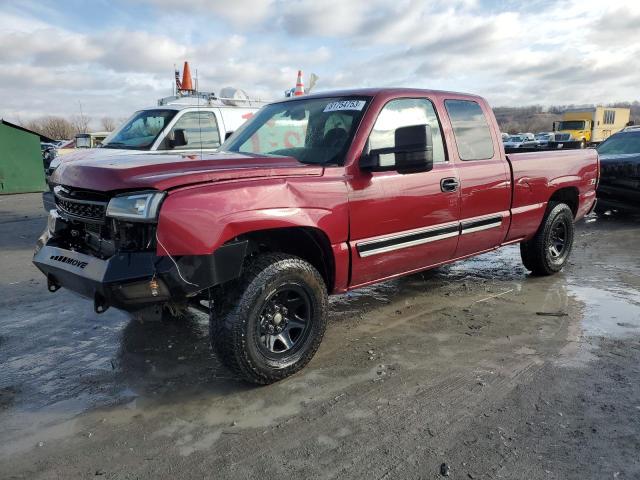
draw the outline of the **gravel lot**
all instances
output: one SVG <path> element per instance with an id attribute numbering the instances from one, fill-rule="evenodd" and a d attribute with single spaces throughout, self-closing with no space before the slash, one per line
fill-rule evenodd
<path id="1" fill-rule="evenodd" d="M 446 472 L 453 479 L 640 479 L 640 216 L 609 215 L 580 221 L 571 263 L 561 274 L 547 278 L 530 278 L 522 267 L 516 246 L 423 274 L 418 274 L 333 298 L 329 329 L 319 352 L 307 368 L 291 378 L 269 387 L 254 387 L 235 380 L 219 363 L 208 347 L 206 318 L 197 313 L 181 322 L 139 324 L 113 308 L 101 316 L 94 313 L 91 303 L 64 290 L 51 294 L 31 261 L 33 244 L 46 223 L 39 194 L 0 197 L 0 478 L 280 478 L 364 478 L 368 479 L 439 478 Z"/>

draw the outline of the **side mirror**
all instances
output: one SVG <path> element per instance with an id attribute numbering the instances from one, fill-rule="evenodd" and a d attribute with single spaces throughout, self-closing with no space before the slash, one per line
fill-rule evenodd
<path id="1" fill-rule="evenodd" d="M 172 133 L 172 138 L 169 139 L 170 148 L 175 148 L 185 146 L 187 145 L 187 141 L 184 129 L 175 129 Z"/>
<path id="2" fill-rule="evenodd" d="M 423 172 L 429 171 L 433 169 L 433 150 L 431 129 L 429 125 L 413 125 L 399 128 L 395 130 L 395 147 L 376 149 L 372 150 L 361 158 L 360 166 L 363 170 L 374 171 L 387 171 L 394 170 L 401 174 L 405 174 Z M 395 159 L 394 163 L 390 165 L 385 165 L 381 163 L 381 155 L 393 154 Z"/>

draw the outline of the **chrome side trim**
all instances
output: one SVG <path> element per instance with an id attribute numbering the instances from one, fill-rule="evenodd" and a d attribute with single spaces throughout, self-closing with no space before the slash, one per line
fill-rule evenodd
<path id="1" fill-rule="evenodd" d="M 437 226 L 403 232 L 379 238 L 372 240 L 368 240 L 355 243 L 360 257 L 366 257 L 410 247 L 433 242 L 448 238 L 455 237 L 460 234 L 460 224 L 456 221 L 455 223 L 443 224 Z"/>
<path id="2" fill-rule="evenodd" d="M 461 222 L 461 235 L 463 235 L 485 230 L 496 228 L 500 227 L 503 223 L 503 219 L 502 215 L 498 216 L 495 215 L 491 217 L 487 217 L 470 221 L 468 220 Z"/>
<path id="3" fill-rule="evenodd" d="M 494 223 L 463 229 L 462 228 L 461 234 L 463 235 L 476 232 L 485 230 L 499 227 L 502 225 L 502 221 Z"/>

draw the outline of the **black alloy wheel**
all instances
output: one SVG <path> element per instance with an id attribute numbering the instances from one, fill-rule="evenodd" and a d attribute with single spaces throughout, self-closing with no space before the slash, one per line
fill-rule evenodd
<path id="1" fill-rule="evenodd" d="M 266 355 L 275 357 L 293 353 L 304 341 L 310 330 L 312 314 L 312 307 L 309 295 L 300 285 L 291 283 L 282 285 L 268 295 L 264 302 L 259 321 L 256 325 L 258 332 L 260 349 Z"/>
<path id="2" fill-rule="evenodd" d="M 301 369 L 311 360 L 319 346 L 326 328 L 328 307 L 327 288 L 324 280 L 316 268 L 303 259 L 282 253 L 264 253 L 245 260 L 241 277 L 218 288 L 214 293 L 213 309 L 210 313 L 210 332 L 212 345 L 220 360 L 239 376 L 252 383 L 269 384 L 289 376 Z"/>
<path id="3" fill-rule="evenodd" d="M 549 255 L 554 259 L 562 257 L 565 252 L 567 244 L 567 227 L 565 222 L 557 221 L 551 228 L 548 246 Z"/>

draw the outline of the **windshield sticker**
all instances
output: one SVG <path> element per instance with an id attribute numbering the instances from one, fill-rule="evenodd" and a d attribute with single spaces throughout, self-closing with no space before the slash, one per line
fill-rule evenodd
<path id="1" fill-rule="evenodd" d="M 365 104 L 365 100 L 342 100 L 344 101 L 339 101 L 328 103 L 322 112 L 329 112 L 345 110 L 350 110 L 361 111 Z"/>

